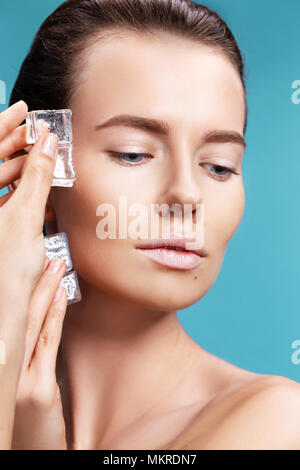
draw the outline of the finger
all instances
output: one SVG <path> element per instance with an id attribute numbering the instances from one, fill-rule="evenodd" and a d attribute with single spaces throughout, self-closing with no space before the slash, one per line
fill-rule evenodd
<path id="1" fill-rule="evenodd" d="M 0 208 L 10 199 L 13 194 L 11 191 L 9 192 L 4 195 L 0 197 Z"/>
<path id="2" fill-rule="evenodd" d="M 26 153 L 25 155 L 19 156 L 13 159 L 0 164 L 0 188 L 2 188 L 13 182 L 20 177 L 21 172 L 26 159 L 28 156 Z"/>
<path id="3" fill-rule="evenodd" d="M 11 201 L 14 199 L 18 207 L 22 207 L 22 216 L 31 221 L 30 228 L 34 236 L 38 236 L 41 232 L 43 227 L 46 204 L 53 180 L 53 176 L 58 148 L 58 137 L 51 133 L 46 136 L 41 136 L 33 146 L 25 163 L 22 169 L 20 181 L 17 188 L 14 192 Z"/>
<path id="4" fill-rule="evenodd" d="M 66 265 L 62 260 L 52 260 L 47 266 L 47 270 L 45 267 L 40 279 L 32 295 L 29 308 L 26 336 L 26 343 L 24 361 L 25 368 L 27 368 L 31 361 L 32 355 L 42 327 L 46 315 L 50 304 L 65 272 Z M 58 261 L 58 265 L 54 262 Z M 58 268 L 58 272 L 54 270 Z"/>
<path id="5" fill-rule="evenodd" d="M 56 363 L 59 345 L 61 338 L 63 321 L 65 316 L 67 305 L 67 290 L 62 286 L 60 286 L 57 291 L 49 308 L 42 328 L 36 345 L 31 365 L 32 367 L 36 368 L 39 377 L 46 373 L 48 379 L 55 375 Z"/>
<path id="6" fill-rule="evenodd" d="M 50 261 L 48 257 L 46 256 L 48 255 L 45 255 L 45 259 L 44 266 L 42 271 L 42 275 L 43 274 L 48 266 Z"/>
<path id="7" fill-rule="evenodd" d="M 28 153 L 26 149 L 27 149 L 28 145 L 27 147 L 25 147 L 21 150 L 15 152 L 8 157 L 3 158 L 4 162 L 7 161 L 9 161 L 19 156 L 26 155 Z"/>
<path id="8" fill-rule="evenodd" d="M 26 138 L 27 125 L 23 124 L 15 129 L 6 137 L 0 142 L 0 159 L 4 160 L 7 159 L 16 152 L 23 149 L 28 145 Z"/>
<path id="9" fill-rule="evenodd" d="M 17 187 L 20 179 L 18 177 L 18 179 L 13 182 L 14 183 L 8 184 L 9 191 L 13 192 Z"/>
<path id="10" fill-rule="evenodd" d="M 14 129 L 18 127 L 25 118 L 28 110 L 27 104 L 22 100 L 9 107 L 5 110 L 0 113 L 0 141 L 11 133 Z"/>
<path id="11" fill-rule="evenodd" d="M 23 376 L 28 370 L 28 366 L 27 362 L 26 365 L 24 359 L 23 362 L 21 374 Z M 42 273 L 43 274 L 47 268 L 49 264 L 49 259 L 46 254 L 45 257 L 44 265 Z M 28 342 L 29 338 L 27 337 L 29 336 L 27 332 L 26 342 Z M 26 352 L 26 347 L 25 350 Z"/>

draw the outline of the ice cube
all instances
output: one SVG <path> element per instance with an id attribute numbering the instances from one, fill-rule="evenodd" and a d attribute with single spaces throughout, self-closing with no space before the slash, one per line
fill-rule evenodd
<path id="1" fill-rule="evenodd" d="M 76 179 L 76 175 L 73 163 L 73 150 L 72 141 L 73 137 L 72 130 L 72 111 L 69 109 L 62 109 L 58 110 L 36 110 L 28 112 L 26 117 L 27 131 L 27 144 L 34 144 L 39 137 L 49 132 L 54 133 L 58 136 L 59 141 L 58 146 L 58 154 L 53 176 L 52 186 L 58 186 L 71 187 Z"/>
<path id="2" fill-rule="evenodd" d="M 49 131 L 56 134 L 59 139 L 59 143 L 68 143 L 72 142 L 73 138 L 72 133 L 72 111 L 69 109 L 62 109 L 60 110 L 41 110 L 31 111 L 27 113 L 26 122 L 28 126 L 27 142 L 30 144 L 35 143 L 39 136 L 43 134 L 43 126 L 48 127 Z"/>
<path id="3" fill-rule="evenodd" d="M 73 266 L 70 251 L 70 250 L 66 232 L 60 232 L 53 234 L 44 236 L 45 250 L 46 254 L 50 261 L 55 258 L 63 260 L 66 264 L 66 270 L 64 275 L 60 283 L 60 285 L 64 286 L 67 292 L 67 304 L 69 305 L 72 303 L 79 302 L 81 299 L 81 294 L 77 275 L 76 271 L 72 270 Z"/>
<path id="4" fill-rule="evenodd" d="M 67 304 L 69 305 L 73 303 L 78 302 L 82 299 L 78 281 L 77 273 L 73 270 L 63 276 L 60 285 L 64 286 L 67 292 Z"/>
<path id="5" fill-rule="evenodd" d="M 70 271 L 73 267 L 70 252 L 67 236 L 65 232 L 60 232 L 50 235 L 44 236 L 46 254 L 50 261 L 55 258 L 63 260 L 66 264 L 66 271 Z"/>

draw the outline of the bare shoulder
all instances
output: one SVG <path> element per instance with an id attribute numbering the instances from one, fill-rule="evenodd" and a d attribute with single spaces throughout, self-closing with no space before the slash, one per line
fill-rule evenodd
<path id="1" fill-rule="evenodd" d="M 193 421 L 187 432 L 183 434 L 176 444 L 182 449 L 300 449 L 300 384 L 286 377 L 281 376 L 257 374 L 241 370 L 240 381 L 234 381 L 234 386 L 229 386 L 214 398 L 208 404 Z"/>
<path id="2" fill-rule="evenodd" d="M 210 383 L 211 396 L 204 404 L 199 406 L 192 418 L 175 439 L 168 444 L 168 449 L 189 449 L 193 450 L 216 449 L 300 449 L 300 384 L 294 380 L 281 376 L 256 373 L 236 366 L 219 357 L 213 355 L 202 350 L 199 356 L 207 366 L 207 383 Z M 201 379 L 199 385 L 199 395 L 201 392 Z"/>

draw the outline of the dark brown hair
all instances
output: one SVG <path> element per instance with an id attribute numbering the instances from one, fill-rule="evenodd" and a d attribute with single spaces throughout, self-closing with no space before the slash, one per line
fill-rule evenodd
<path id="1" fill-rule="evenodd" d="M 219 15 L 205 6 L 189 0 L 68 0 L 63 3 L 42 23 L 31 45 L 30 50 L 23 63 L 11 94 L 9 106 L 21 99 L 27 103 L 29 110 L 46 109 L 60 109 L 69 107 L 75 88 L 75 81 L 78 75 L 81 55 L 93 42 L 96 38 L 104 40 L 111 35 L 117 34 L 119 30 L 131 32 L 155 34 L 156 31 L 164 31 L 173 33 L 184 38 L 192 39 L 221 52 L 228 58 L 239 74 L 245 91 L 244 72 L 244 64 L 239 48 L 231 31 Z M 246 93 L 245 100 L 246 110 L 244 132 L 246 128 L 247 116 Z"/>

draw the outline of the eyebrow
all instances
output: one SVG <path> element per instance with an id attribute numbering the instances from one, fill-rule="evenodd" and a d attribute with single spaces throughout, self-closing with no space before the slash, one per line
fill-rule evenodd
<path id="1" fill-rule="evenodd" d="M 125 114 L 114 116 L 101 124 L 96 125 L 94 129 L 98 130 L 113 126 L 122 126 L 131 127 L 158 135 L 167 136 L 170 134 L 170 126 L 166 121 L 138 116 Z M 244 138 L 240 133 L 235 131 L 221 130 L 216 129 L 207 133 L 203 138 L 204 143 L 236 143 L 242 145 L 245 149 L 246 143 Z"/>

